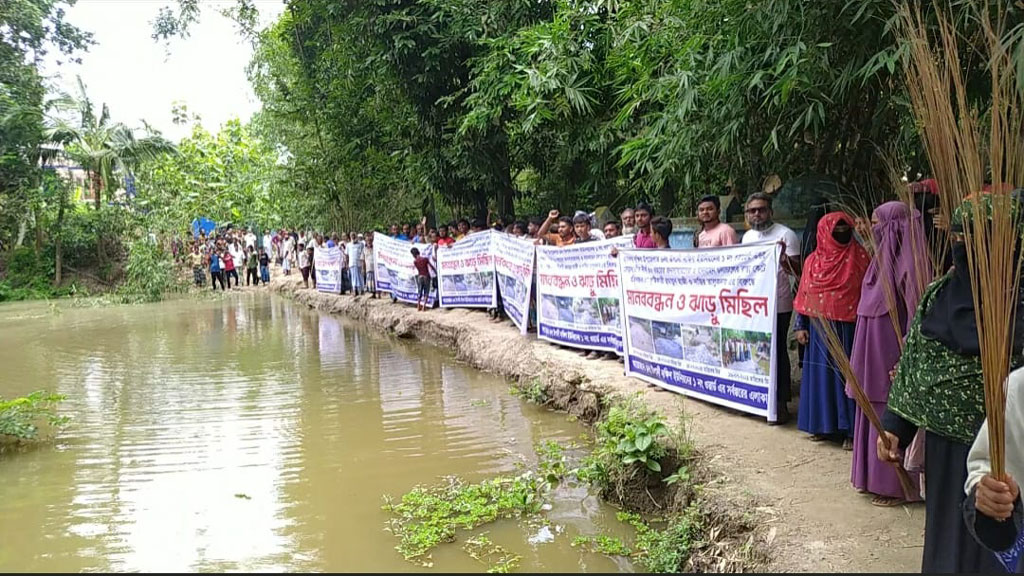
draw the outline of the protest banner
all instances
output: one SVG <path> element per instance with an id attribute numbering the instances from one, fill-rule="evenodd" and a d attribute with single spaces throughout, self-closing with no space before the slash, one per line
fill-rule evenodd
<path id="1" fill-rule="evenodd" d="M 449 246 L 439 248 L 436 253 L 440 303 L 441 307 L 493 308 L 497 306 L 496 297 L 494 264 L 491 251 L 494 238 L 500 234 L 492 230 L 488 230 L 469 235 Z"/>
<path id="2" fill-rule="evenodd" d="M 632 245 L 632 236 L 602 241 L 595 241 L 562 247 L 536 246 L 538 337 L 556 343 L 589 350 L 621 352 L 620 292 L 616 260 L 611 255 L 612 246 L 620 248 Z"/>
<path id="3" fill-rule="evenodd" d="M 413 263 L 414 259 L 410 250 L 415 247 L 423 254 L 428 256 L 434 247 L 426 244 L 413 244 L 409 242 L 396 240 L 382 234 L 374 236 L 374 252 L 377 270 L 375 276 L 378 292 L 390 292 L 398 301 L 417 304 L 418 292 L 416 279 L 417 273 Z M 433 306 L 436 298 L 436 290 L 432 290 L 428 302 L 428 306 Z"/>
<path id="4" fill-rule="evenodd" d="M 516 238 L 505 234 L 500 234 L 494 237 L 492 248 L 497 282 L 500 292 L 504 311 L 520 330 L 521 334 L 526 335 L 529 321 L 529 311 L 532 294 L 535 248 L 533 240 Z"/>
<path id="5" fill-rule="evenodd" d="M 317 291 L 338 294 L 342 291 L 342 275 L 343 259 L 341 249 L 337 247 L 316 247 L 314 251 L 314 263 L 316 286 Z"/>
<path id="6" fill-rule="evenodd" d="M 670 390 L 774 420 L 776 416 L 775 353 L 774 344 L 778 247 L 774 242 L 695 250 L 621 250 L 618 257 L 625 330 L 625 363 L 627 373 Z"/>

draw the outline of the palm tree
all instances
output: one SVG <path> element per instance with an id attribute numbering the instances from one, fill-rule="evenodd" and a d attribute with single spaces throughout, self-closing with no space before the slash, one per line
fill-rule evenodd
<path id="1" fill-rule="evenodd" d="M 102 205 L 101 195 L 105 189 L 110 194 L 117 189 L 117 175 L 129 176 L 140 163 L 168 153 L 177 153 L 176 147 L 160 135 L 147 132 L 141 137 L 136 137 L 135 131 L 123 123 L 111 121 L 108 107 L 103 103 L 99 117 L 95 115 L 92 101 L 88 98 L 85 85 L 78 76 L 78 97 L 65 97 L 63 101 L 77 112 L 78 126 L 62 121 L 57 124 L 51 134 L 54 141 L 66 143 L 68 155 L 87 172 L 95 198 L 95 206 L 98 211 Z"/>
<path id="2" fill-rule="evenodd" d="M 72 109 L 77 115 L 77 125 L 59 119 L 48 131 L 48 140 L 66 145 L 66 153 L 86 171 L 95 200 L 96 211 L 102 208 L 102 195 L 105 190 L 110 196 L 117 188 L 117 176 L 132 176 L 132 170 L 143 162 L 154 159 L 161 155 L 178 153 L 176 147 L 158 134 L 154 134 L 147 125 L 143 137 L 136 137 L 135 131 L 123 123 L 111 121 L 108 106 L 103 103 L 99 117 L 95 115 L 92 101 L 88 97 L 82 78 L 77 76 L 78 97 L 65 96 L 60 100 L 63 107 Z M 97 257 L 100 262 L 104 261 L 103 239 L 97 237 Z"/>

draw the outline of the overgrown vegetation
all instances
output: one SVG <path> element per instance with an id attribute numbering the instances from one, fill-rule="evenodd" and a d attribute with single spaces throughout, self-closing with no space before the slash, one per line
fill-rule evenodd
<path id="1" fill-rule="evenodd" d="M 394 516 L 388 523 L 388 528 L 400 541 L 396 549 L 408 560 L 427 566 L 431 566 L 430 551 L 439 544 L 454 541 L 458 529 L 470 530 L 501 518 L 514 518 L 538 512 L 542 504 L 542 491 L 545 485 L 530 473 L 515 478 L 501 477 L 470 484 L 456 477 L 449 477 L 437 486 L 419 486 L 403 496 L 397 503 L 387 496 L 383 508 Z"/>
<path id="2" fill-rule="evenodd" d="M 660 474 L 663 468 L 661 460 L 669 454 L 668 440 L 669 430 L 660 417 L 635 398 L 629 398 L 612 404 L 604 418 L 596 426 L 595 448 L 578 472 L 579 478 L 589 482 L 600 488 L 605 495 L 621 503 L 629 486 L 640 486 L 646 488 L 652 475 Z"/>
<path id="3" fill-rule="evenodd" d="M 630 524 L 636 530 L 635 551 L 632 556 L 646 572 L 657 573 L 672 573 L 689 571 L 689 558 L 700 536 L 700 513 L 697 505 L 691 505 L 682 512 L 671 517 L 661 529 L 653 527 L 640 516 L 633 513 L 622 513 L 618 515 L 619 520 Z"/>
<path id="4" fill-rule="evenodd" d="M 66 398 L 62 395 L 49 393 L 45 391 L 36 391 L 26 396 L 9 399 L 0 398 L 0 439 L 17 442 L 39 440 L 40 425 L 45 425 L 53 429 L 61 428 L 67 424 L 68 418 L 57 413 L 60 403 Z"/>
<path id="5" fill-rule="evenodd" d="M 161 300 L 166 294 L 180 288 L 174 264 L 170 256 L 158 245 L 147 239 L 135 241 L 130 247 L 128 260 L 125 269 L 125 282 L 118 288 L 124 302 L 153 302 Z"/>

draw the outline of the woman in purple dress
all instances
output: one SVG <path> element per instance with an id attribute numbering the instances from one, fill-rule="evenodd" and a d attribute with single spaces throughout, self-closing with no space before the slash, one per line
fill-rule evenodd
<path id="1" fill-rule="evenodd" d="M 921 214 L 898 200 L 878 206 L 872 217 L 875 253 L 863 280 L 851 360 L 852 369 L 880 419 L 887 404 L 890 387 L 890 371 L 898 363 L 902 348 L 902 341 L 924 289 L 933 279 Z M 858 406 L 855 412 L 851 483 L 858 489 L 875 495 L 871 504 L 884 507 L 902 504 L 906 500 L 893 466 L 878 460 L 876 454 L 877 433 Z M 847 386 L 847 395 L 854 396 Z"/>

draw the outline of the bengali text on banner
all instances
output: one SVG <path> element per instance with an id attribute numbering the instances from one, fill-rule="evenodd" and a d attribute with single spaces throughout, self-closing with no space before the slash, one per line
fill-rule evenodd
<path id="1" fill-rule="evenodd" d="M 620 290 L 616 260 L 611 255 L 612 247 L 623 248 L 632 245 L 632 236 L 600 241 L 594 241 L 562 247 L 540 246 L 536 247 L 538 337 L 556 343 L 588 350 L 621 352 Z"/>
<path id="2" fill-rule="evenodd" d="M 342 273 L 343 259 L 340 247 L 324 248 L 317 247 L 314 251 L 314 266 L 317 291 L 336 294 L 340 294 L 342 287 Z"/>
<path id="3" fill-rule="evenodd" d="M 418 248 L 422 254 L 429 255 L 434 248 L 427 244 L 415 244 L 405 241 L 396 240 L 382 234 L 374 234 L 374 254 L 376 262 L 376 271 L 375 278 L 378 292 L 390 292 L 398 301 L 416 304 L 418 297 L 418 291 L 416 278 L 417 274 L 414 264 L 414 258 L 411 253 L 412 248 Z M 432 290 L 427 306 L 433 306 L 436 298 L 436 290 Z"/>
<path id="4" fill-rule="evenodd" d="M 496 237 L 505 235 L 492 230 L 486 230 L 468 236 L 447 247 L 438 247 L 437 252 L 437 265 L 440 303 L 441 307 L 496 308 L 495 273 L 492 246 Z"/>
<path id="5" fill-rule="evenodd" d="M 520 239 L 504 234 L 500 234 L 495 237 L 492 247 L 495 268 L 504 311 L 520 330 L 521 334 L 527 334 L 534 270 L 535 245 L 533 241 L 528 239 Z"/>
<path id="6" fill-rule="evenodd" d="M 774 343 L 778 247 L 775 242 L 696 250 L 622 250 L 618 259 L 625 333 L 625 362 L 627 373 L 670 390 L 775 420 Z"/>

